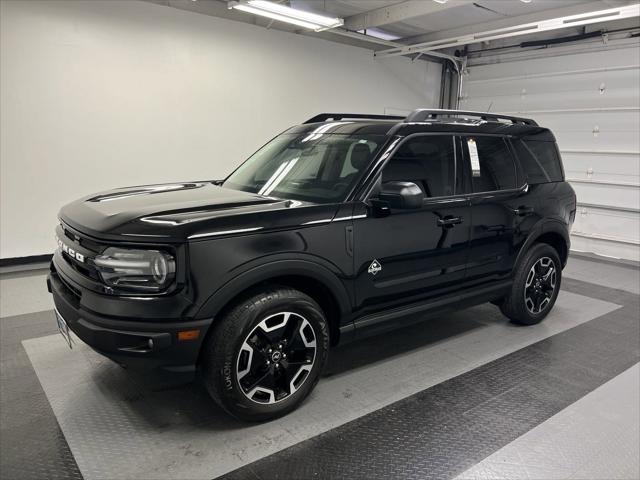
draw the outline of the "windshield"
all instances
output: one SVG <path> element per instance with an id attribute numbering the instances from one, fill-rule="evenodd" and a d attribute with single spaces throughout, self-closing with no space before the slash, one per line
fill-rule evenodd
<path id="1" fill-rule="evenodd" d="M 318 203 L 331 203 L 343 201 L 362 175 L 372 159 L 385 140 L 385 135 L 347 135 L 339 134 L 308 133 L 304 134 L 284 134 L 275 138 L 252 156 L 224 181 L 223 187 L 279 198 L 300 200 Z"/>

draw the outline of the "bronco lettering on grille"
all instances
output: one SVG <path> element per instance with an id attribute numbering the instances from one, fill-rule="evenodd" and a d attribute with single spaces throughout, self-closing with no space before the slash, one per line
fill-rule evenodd
<path id="1" fill-rule="evenodd" d="M 85 256 L 67 245 L 56 235 L 56 241 L 60 249 L 71 257 L 80 262 L 85 263 Z"/>

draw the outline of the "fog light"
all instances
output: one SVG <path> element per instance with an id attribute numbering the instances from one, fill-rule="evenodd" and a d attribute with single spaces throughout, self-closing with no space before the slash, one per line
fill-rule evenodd
<path id="1" fill-rule="evenodd" d="M 154 344 L 153 339 L 148 339 L 148 348 L 151 350 L 153 350 Z"/>

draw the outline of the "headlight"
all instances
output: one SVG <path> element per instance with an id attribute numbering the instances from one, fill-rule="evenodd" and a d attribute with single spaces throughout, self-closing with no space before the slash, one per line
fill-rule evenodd
<path id="1" fill-rule="evenodd" d="M 110 286 L 125 290 L 155 292 L 163 290 L 172 283 L 175 277 L 175 260 L 170 254 L 156 250 L 141 250 L 110 247 L 94 259 L 94 263 L 105 283 Z"/>

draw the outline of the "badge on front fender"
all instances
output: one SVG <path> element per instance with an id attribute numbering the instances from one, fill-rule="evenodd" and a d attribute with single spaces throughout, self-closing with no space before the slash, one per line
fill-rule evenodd
<path id="1" fill-rule="evenodd" d="M 381 263 L 374 259 L 372 263 L 370 265 L 368 269 L 368 273 L 375 276 L 378 272 L 379 273 L 382 269 Z"/>

